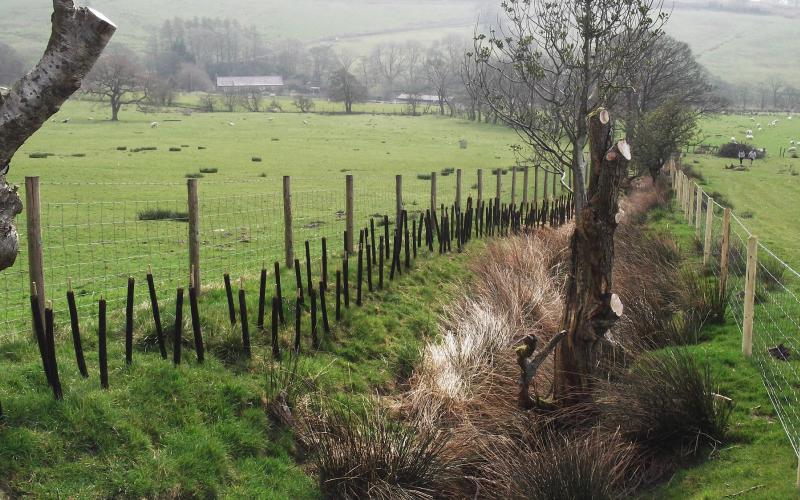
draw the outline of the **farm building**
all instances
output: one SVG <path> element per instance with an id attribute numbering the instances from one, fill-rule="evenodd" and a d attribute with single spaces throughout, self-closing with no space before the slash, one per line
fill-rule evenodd
<path id="1" fill-rule="evenodd" d="M 439 105 L 439 98 L 437 95 L 415 94 L 402 93 L 396 97 L 396 101 L 402 103 L 409 103 L 415 100 L 419 104 L 426 105 Z"/>
<path id="2" fill-rule="evenodd" d="M 217 77 L 216 82 L 217 91 L 222 91 L 234 89 L 244 89 L 248 90 L 257 89 L 265 93 L 277 93 L 281 91 L 284 86 L 283 76 L 232 76 L 228 77 Z"/>

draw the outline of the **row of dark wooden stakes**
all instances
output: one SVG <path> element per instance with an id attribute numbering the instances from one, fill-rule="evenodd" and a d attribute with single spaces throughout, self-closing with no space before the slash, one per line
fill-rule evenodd
<path id="1" fill-rule="evenodd" d="M 416 259 L 418 248 L 425 246 L 432 253 L 437 241 L 439 254 L 451 252 L 454 239 L 459 253 L 472 237 L 505 236 L 545 225 L 558 226 L 567 222 L 572 212 L 572 199 L 567 196 L 552 201 L 544 200 L 541 207 L 501 205 L 493 200 L 479 203 L 476 210 L 470 198 L 464 211 L 454 205 L 448 210 L 442 205 L 440 214 L 420 213 L 419 222 L 414 218 L 409 231 L 407 210 L 400 213 L 400 222 L 393 232 L 393 242 L 389 244 L 389 216 L 383 218 L 384 233 L 376 244 L 375 218 L 371 218 L 369 226 L 359 231 L 356 305 L 361 306 L 365 267 L 368 291 L 374 291 L 372 269 L 378 267 L 378 289 L 384 289 L 384 261 L 391 258 L 390 279 L 411 267 L 411 258 Z M 57 366 L 54 337 L 54 314 L 51 303 L 46 306 L 43 319 L 39 311 L 39 300 L 35 282 L 30 300 L 34 330 L 46 377 L 56 399 L 62 399 L 63 393 Z M 326 301 L 328 270 L 327 239 L 322 237 L 322 275 L 316 291 L 313 285 L 309 242 L 305 241 L 306 292 L 310 300 L 311 340 L 313 349 L 320 349 L 321 339 L 318 330 L 318 313 L 321 313 L 324 335 L 331 332 Z M 281 360 L 281 350 L 278 338 L 279 324 L 285 325 L 279 261 L 274 262 L 275 294 L 272 300 L 271 334 L 272 358 Z M 100 297 L 98 313 L 98 353 L 101 388 L 109 388 L 107 349 L 106 299 Z M 83 351 L 75 295 L 70 284 L 67 295 L 73 342 L 78 368 L 84 379 L 89 377 Z M 341 320 L 341 305 L 350 308 L 349 257 L 345 248 L 341 270 L 336 271 L 335 317 L 337 322 Z M 197 291 L 192 280 L 189 287 L 189 302 L 195 350 L 198 363 L 204 363 L 205 350 L 201 328 Z M 152 269 L 147 272 L 148 290 L 159 349 L 163 360 L 168 357 Z M 301 346 L 301 320 L 305 299 L 299 259 L 294 259 L 296 290 L 294 352 L 299 353 Z M 181 364 L 182 351 L 184 288 L 177 288 L 172 358 L 175 365 Z M 127 290 L 125 333 L 126 364 L 131 365 L 133 356 L 133 316 L 135 279 L 129 276 Z M 250 358 L 251 349 L 246 298 L 242 279 L 238 293 L 238 310 L 243 352 Z M 260 331 L 264 329 L 266 307 L 267 269 L 261 269 L 257 326 Z M 226 271 L 224 278 L 230 323 L 235 326 L 237 322 L 237 311 L 230 276 Z M 404 251 L 405 265 L 400 261 Z M 366 248 L 366 267 L 363 261 Z"/>

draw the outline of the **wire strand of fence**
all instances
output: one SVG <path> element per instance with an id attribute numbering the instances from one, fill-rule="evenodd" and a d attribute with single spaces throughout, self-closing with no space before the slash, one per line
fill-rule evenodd
<path id="1" fill-rule="evenodd" d="M 756 255 L 751 264 L 755 266 L 750 278 L 753 282 L 752 353 L 752 362 L 759 371 L 764 387 L 777 416 L 796 455 L 800 456 L 800 371 L 796 364 L 800 358 L 800 274 L 768 247 L 756 239 Z M 743 338 L 743 351 L 746 340 L 744 334 L 746 329 L 745 304 L 748 299 L 746 287 L 748 279 L 748 242 L 755 235 L 734 212 L 730 211 L 731 215 L 729 248 L 727 257 L 728 269 L 726 292 L 728 297 L 728 312 Z M 724 228 L 723 217 L 726 208 L 713 199 L 711 213 L 712 220 L 709 226 L 711 247 L 711 259 L 706 268 L 717 281 L 721 279 L 721 255 Z M 676 190 L 682 198 L 687 192 L 681 187 L 683 180 L 677 179 L 675 183 Z M 706 210 L 711 197 L 704 192 L 701 205 Z"/>

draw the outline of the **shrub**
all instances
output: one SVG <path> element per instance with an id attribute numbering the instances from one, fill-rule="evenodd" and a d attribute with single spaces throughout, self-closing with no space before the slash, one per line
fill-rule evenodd
<path id="1" fill-rule="evenodd" d="M 252 157 L 251 160 L 253 162 L 261 162 L 262 160 L 262 158 L 260 157 Z"/>
<path id="2" fill-rule="evenodd" d="M 35 152 L 28 154 L 29 158 L 34 159 L 45 159 L 55 154 L 51 153 Z"/>
<path id="3" fill-rule="evenodd" d="M 725 436 L 731 412 L 731 405 L 714 393 L 714 383 L 708 363 L 700 363 L 686 350 L 668 349 L 654 353 L 644 354 L 620 381 L 601 386 L 597 399 L 601 426 L 611 430 L 618 430 L 623 437 L 640 445 L 643 450 L 656 454 L 678 452 L 684 455 L 694 455 L 702 445 L 718 443 Z"/>
<path id="4" fill-rule="evenodd" d="M 754 149 L 756 150 L 758 159 L 762 159 L 765 157 L 765 153 L 754 146 L 746 144 L 741 144 L 733 142 L 729 142 L 720 146 L 717 154 L 719 157 L 739 159 L 738 158 L 739 151 L 744 151 L 747 153 Z"/>
<path id="5" fill-rule="evenodd" d="M 201 173 L 187 173 L 185 176 L 186 178 L 191 179 L 203 178 L 205 176 Z"/>
<path id="6" fill-rule="evenodd" d="M 127 146 L 119 146 L 115 149 L 118 151 L 126 151 L 128 149 Z"/>
<path id="7" fill-rule="evenodd" d="M 179 147 L 170 147 L 169 150 L 171 152 L 179 152 L 183 150 Z"/>
<path id="8" fill-rule="evenodd" d="M 205 174 L 209 174 L 218 173 L 218 168 L 213 167 L 209 167 L 207 168 L 200 168 L 199 171 L 200 173 Z"/>
<path id="9" fill-rule="evenodd" d="M 417 179 L 422 180 L 427 180 L 425 181 L 431 180 L 432 176 L 431 174 L 417 174 Z"/>
<path id="10" fill-rule="evenodd" d="M 184 212 L 179 212 L 167 209 L 150 209 L 148 210 L 140 211 L 138 214 L 138 219 L 142 221 L 164 220 L 181 221 L 183 222 L 188 221 L 188 214 Z"/>
<path id="11" fill-rule="evenodd" d="M 455 465 L 444 457 L 443 451 L 447 442 L 447 436 L 440 432 L 423 430 L 392 420 L 386 410 L 374 404 L 367 404 L 362 408 L 349 408 L 334 402 L 308 412 L 299 425 L 300 437 L 319 473 L 319 484 L 323 497 L 349 499 L 372 498 L 430 498 L 432 491 L 444 495 Z"/>

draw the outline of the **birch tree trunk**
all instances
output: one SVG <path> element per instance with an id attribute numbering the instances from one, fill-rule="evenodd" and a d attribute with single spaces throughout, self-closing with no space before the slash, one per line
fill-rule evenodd
<path id="1" fill-rule="evenodd" d="M 14 84 L 7 95 L 0 95 L 0 171 L 5 170 L 16 152 L 60 107 L 70 96 L 80 88 L 83 79 L 91 69 L 115 32 L 116 26 L 103 15 L 88 7 L 76 8 L 72 0 L 53 0 L 52 29 L 47 47 L 40 61 L 32 71 Z M 18 251 L 18 237 L 15 225 L 15 218 L 23 209 L 15 187 L 8 184 L 4 175 L 0 175 L 0 271 L 14 265 Z"/>
<path id="2" fill-rule="evenodd" d="M 599 347 L 606 334 L 623 313 L 622 303 L 612 291 L 612 274 L 614 254 L 614 233 L 620 221 L 618 201 L 623 180 L 627 177 L 630 149 L 624 140 L 614 143 L 613 132 L 608 112 L 601 109 L 591 115 L 589 121 L 589 138 L 591 169 L 586 202 L 577 217 L 575 230 L 571 242 L 572 253 L 562 328 L 567 331 L 567 338 L 556 347 L 555 361 L 554 398 L 565 406 L 588 399 L 592 386 L 592 380 L 598 360 Z"/>

